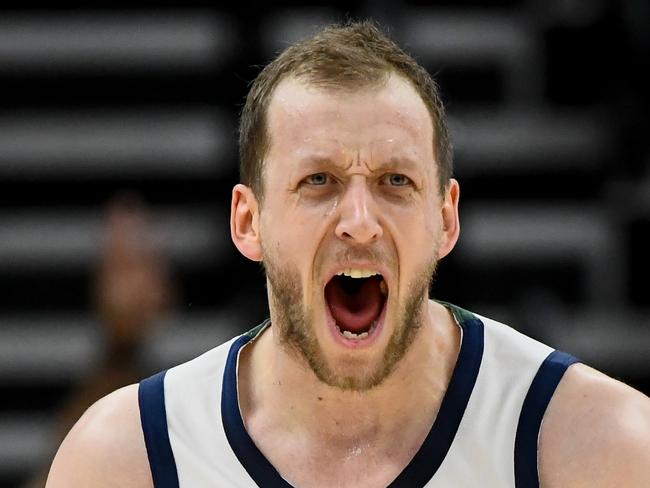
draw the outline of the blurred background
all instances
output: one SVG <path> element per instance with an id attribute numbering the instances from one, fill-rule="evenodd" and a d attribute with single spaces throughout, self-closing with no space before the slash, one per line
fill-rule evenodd
<path id="1" fill-rule="evenodd" d="M 432 295 L 509 324 L 649 393 L 650 389 L 650 302 L 647 285 L 650 274 L 650 116 L 650 4 L 645 0 L 451 0 L 436 2 L 414 0 L 311 3 L 278 2 L 257 8 L 245 3 L 216 7 L 211 2 L 63 4 L 55 9 L 4 2 L 0 15 L 0 487 L 43 486 L 42 475 L 67 429 L 93 400 L 111 390 L 192 357 L 259 323 L 267 314 L 264 278 L 259 266 L 242 258 L 230 242 L 228 224 L 231 187 L 237 182 L 236 121 L 250 81 L 279 50 L 328 21 L 372 17 L 438 79 L 448 112 L 456 155 L 456 176 L 461 182 L 461 240 L 456 250 L 441 265 Z"/>

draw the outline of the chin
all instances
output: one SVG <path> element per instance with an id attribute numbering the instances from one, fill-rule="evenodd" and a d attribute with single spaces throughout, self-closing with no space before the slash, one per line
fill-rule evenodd
<path id="1" fill-rule="evenodd" d="M 317 355 L 307 359 L 311 368 L 321 382 L 342 390 L 359 392 L 368 391 L 383 384 L 390 376 L 399 362 L 407 352 L 416 335 L 417 328 L 404 327 L 398 318 L 390 318 L 388 312 L 389 307 L 385 306 L 372 335 L 361 340 L 348 339 L 342 336 L 338 330 L 333 330 L 335 326 L 329 316 L 325 322 L 325 332 Z"/>

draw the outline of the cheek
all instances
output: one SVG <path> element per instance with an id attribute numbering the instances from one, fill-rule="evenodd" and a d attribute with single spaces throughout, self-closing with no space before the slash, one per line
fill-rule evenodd
<path id="1" fill-rule="evenodd" d="M 432 242 L 438 242 L 443 231 L 443 223 L 441 210 L 437 205 L 431 204 L 424 210 L 422 220 L 423 231 Z"/>
<path id="2" fill-rule="evenodd" d="M 318 211 L 314 209 L 302 210 L 291 209 L 281 212 L 269 213 L 264 220 L 262 227 L 262 238 L 263 244 L 279 262 L 294 263 L 302 269 L 310 268 L 324 232 L 327 228 L 328 219 L 324 218 L 322 210 Z"/>
<path id="3" fill-rule="evenodd" d="M 320 225 L 324 219 L 330 219 L 336 212 L 339 206 L 339 202 L 341 195 L 334 191 L 330 192 L 326 195 L 322 195 L 318 196 L 314 195 L 309 196 L 308 191 L 296 195 L 296 200 L 292 205 L 291 210 L 302 225 Z"/>
<path id="4" fill-rule="evenodd" d="M 393 208 L 385 213 L 386 223 L 390 228 L 396 245 L 402 271 L 408 274 L 421 271 L 430 263 L 432 259 L 437 259 L 437 252 L 442 234 L 442 223 L 435 213 L 435 209 L 421 208 L 406 210 Z"/>
<path id="5" fill-rule="evenodd" d="M 338 199 L 333 199 L 326 204 L 316 205 L 297 206 L 287 211 L 285 216 L 282 220 L 282 224 L 277 223 L 276 225 L 282 225 L 286 235 L 290 237 L 294 246 L 302 251 L 314 249 L 330 227 L 338 206 Z"/>
<path id="6" fill-rule="evenodd" d="M 438 234 L 440 223 L 433 208 L 425 207 L 422 205 L 415 205 L 411 207 L 385 206 L 381 210 L 384 219 L 391 228 L 396 229 L 397 234 L 403 237 L 408 236 L 408 240 L 414 243 L 422 240 L 429 241 Z"/>
<path id="7" fill-rule="evenodd" d="M 339 199 L 340 198 L 336 197 L 329 202 L 324 211 L 322 215 L 324 219 L 327 219 L 331 217 L 336 211 L 338 207 L 339 203 Z"/>

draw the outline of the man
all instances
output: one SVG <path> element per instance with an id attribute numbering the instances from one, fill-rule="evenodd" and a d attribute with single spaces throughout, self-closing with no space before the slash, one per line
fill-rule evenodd
<path id="1" fill-rule="evenodd" d="M 253 85 L 242 114 L 240 137 L 242 183 L 232 189 L 231 234 L 236 247 L 249 259 L 262 262 L 266 271 L 271 320 L 194 360 L 109 395 L 87 411 L 63 443 L 49 473 L 48 487 L 386 487 L 650 487 L 650 400 L 642 394 L 492 320 L 427 298 L 436 263 L 453 249 L 459 234 L 459 185 L 451 176 L 451 155 L 443 109 L 435 85 L 427 73 L 368 22 L 327 28 L 312 38 L 289 48 L 261 72 Z"/>

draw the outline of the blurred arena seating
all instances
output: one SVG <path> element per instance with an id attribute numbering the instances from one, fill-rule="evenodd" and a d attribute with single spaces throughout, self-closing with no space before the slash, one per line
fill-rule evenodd
<path id="1" fill-rule="evenodd" d="M 331 2 L 306 5 L 288 2 L 254 9 L 244 4 L 216 8 L 210 3 L 98 5 L 92 9 L 74 4 L 54 10 L 17 4 L 0 14 L 0 399 L 0 487 L 17 487 L 32 470 L 49 463 L 57 442 L 54 413 L 101 356 L 102 337 L 91 295 L 102 244 L 105 207 L 113 195 L 124 190 L 140 195 L 150 209 L 154 239 L 170 263 L 179 298 L 143 351 L 146 372 L 153 372 L 193 357 L 261 321 L 267 314 L 263 275 L 258 264 L 246 262 L 231 245 L 228 226 L 230 190 L 237 181 L 236 123 L 249 82 L 277 51 L 329 21 L 373 17 L 437 77 L 447 107 L 456 154 L 456 176 L 461 182 L 461 239 L 457 249 L 441 264 L 432 295 L 505 322 L 649 393 L 650 389 L 650 302 L 647 284 L 650 273 L 650 175 L 649 112 L 650 8 L 645 0 L 524 0 L 414 2 Z"/>

